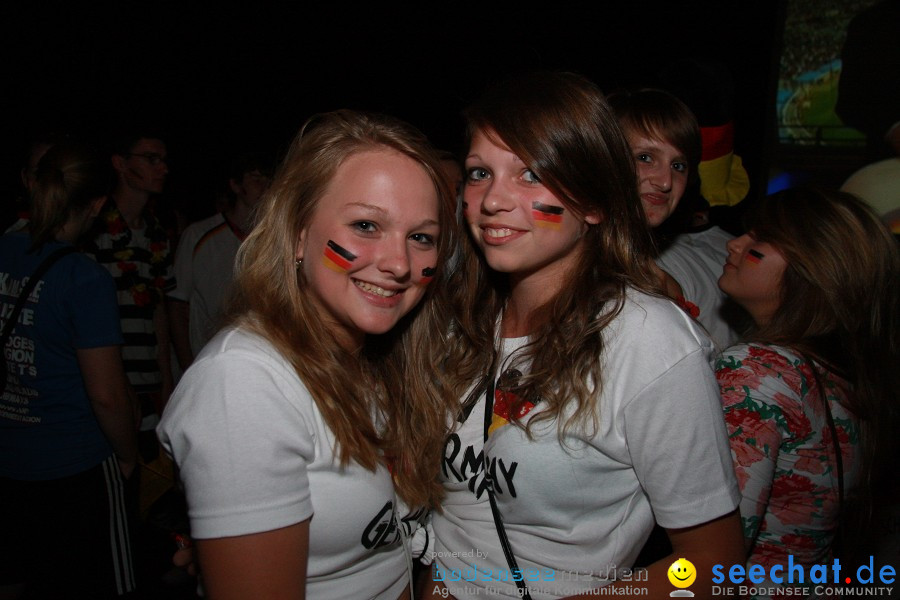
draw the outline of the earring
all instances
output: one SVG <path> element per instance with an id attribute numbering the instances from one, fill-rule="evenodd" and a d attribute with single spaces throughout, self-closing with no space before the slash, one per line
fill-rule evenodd
<path id="1" fill-rule="evenodd" d="M 299 270 L 301 267 L 303 259 L 301 258 L 295 260 L 295 268 Z"/>

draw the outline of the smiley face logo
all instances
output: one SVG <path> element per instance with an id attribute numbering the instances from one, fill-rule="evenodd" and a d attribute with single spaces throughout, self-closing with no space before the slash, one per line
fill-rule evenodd
<path id="1" fill-rule="evenodd" d="M 697 573 L 693 564 L 684 558 L 678 558 L 669 568 L 667 573 L 670 583 L 677 588 L 687 588 L 694 583 Z"/>

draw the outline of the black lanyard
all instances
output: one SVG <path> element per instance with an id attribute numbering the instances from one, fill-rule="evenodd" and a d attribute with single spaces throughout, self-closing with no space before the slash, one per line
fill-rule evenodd
<path id="1" fill-rule="evenodd" d="M 526 600 L 532 600 L 520 568 L 519 568 L 509 542 L 493 490 L 493 486 L 487 453 L 487 442 L 492 421 L 495 387 L 492 369 L 486 383 L 486 398 L 484 420 L 484 445 L 483 452 L 485 477 L 488 485 L 486 487 L 494 521 L 503 552 L 511 572 L 512 577 L 520 591 L 520 597 Z"/>

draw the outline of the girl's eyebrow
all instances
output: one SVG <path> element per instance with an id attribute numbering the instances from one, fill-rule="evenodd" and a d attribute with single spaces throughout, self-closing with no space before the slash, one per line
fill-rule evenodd
<path id="1" fill-rule="evenodd" d="M 388 214 L 385 210 L 379 206 L 369 204 L 362 202 L 349 202 L 345 204 L 345 207 L 356 207 L 360 208 L 381 214 Z"/>
<path id="2" fill-rule="evenodd" d="M 350 202 L 344 205 L 347 207 L 358 207 L 385 217 L 389 216 L 389 213 L 380 206 L 373 205 L 362 202 Z M 430 226 L 439 226 L 438 220 L 433 219 L 426 219 L 412 228 L 414 229 Z"/>

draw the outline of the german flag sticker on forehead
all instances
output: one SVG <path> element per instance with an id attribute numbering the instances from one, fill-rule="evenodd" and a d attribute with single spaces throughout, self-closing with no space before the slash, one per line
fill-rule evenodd
<path id="1" fill-rule="evenodd" d="M 564 211 L 564 207 L 548 205 L 538 202 L 533 202 L 532 206 L 533 210 L 533 217 L 537 226 L 557 230 L 561 227 L 562 215 Z"/>
<path id="2" fill-rule="evenodd" d="M 352 262 L 358 257 L 334 242 L 329 240 L 324 251 L 323 260 L 324 265 L 335 272 L 341 273 L 345 273 L 350 269 Z"/>

